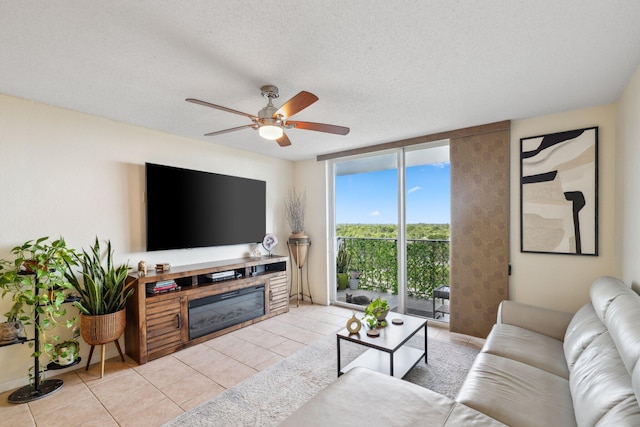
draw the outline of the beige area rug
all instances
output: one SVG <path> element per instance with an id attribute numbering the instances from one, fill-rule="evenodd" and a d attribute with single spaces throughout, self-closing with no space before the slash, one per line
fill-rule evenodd
<path id="1" fill-rule="evenodd" d="M 273 426 L 278 424 L 309 399 L 337 378 L 336 336 L 331 335 L 313 344 L 227 390 L 205 403 L 188 411 L 164 426 Z M 478 351 L 472 348 L 428 339 L 428 365 L 422 360 L 404 379 L 452 398 L 456 395 Z M 354 359 L 366 349 L 350 342 L 341 341 L 342 367 Z M 413 337 L 407 344 L 413 347 L 422 349 L 424 345 L 424 337 Z"/>

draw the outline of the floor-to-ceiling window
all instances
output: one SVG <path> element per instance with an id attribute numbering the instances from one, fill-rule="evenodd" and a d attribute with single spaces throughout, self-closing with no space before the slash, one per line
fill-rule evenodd
<path id="1" fill-rule="evenodd" d="M 448 293 L 450 257 L 450 168 L 448 142 L 441 142 L 425 146 L 404 148 L 405 164 L 405 242 L 406 276 L 404 281 L 405 313 L 448 320 L 449 305 L 446 297 Z"/>
<path id="2" fill-rule="evenodd" d="M 396 311 L 434 317 L 433 289 L 448 285 L 449 265 L 449 227 L 450 193 L 448 145 L 445 141 L 333 162 L 333 193 L 335 239 L 334 252 L 338 253 L 341 248 L 348 253 L 348 281 L 336 282 L 333 302 L 361 305 L 378 296 L 385 298 Z M 346 269 L 343 262 L 335 266 L 339 273 Z M 446 313 L 439 313 L 440 317 L 446 321 Z M 439 299 L 438 308 L 445 301 Z"/>

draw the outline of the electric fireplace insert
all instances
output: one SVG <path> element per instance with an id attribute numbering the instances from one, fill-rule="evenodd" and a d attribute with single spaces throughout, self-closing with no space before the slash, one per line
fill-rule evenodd
<path id="1" fill-rule="evenodd" d="M 251 287 L 232 291 L 190 301 L 188 305 L 189 319 L 189 339 L 191 340 L 234 325 L 265 315 L 265 285 L 261 284 Z"/>

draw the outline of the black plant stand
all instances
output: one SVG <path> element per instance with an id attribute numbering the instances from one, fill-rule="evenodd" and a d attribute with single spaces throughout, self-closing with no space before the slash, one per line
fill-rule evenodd
<path id="1" fill-rule="evenodd" d="M 11 393 L 8 398 L 8 403 L 25 403 L 40 399 L 60 389 L 63 385 L 63 381 L 59 379 L 50 379 L 41 381 L 40 377 L 41 371 L 39 360 L 40 342 L 38 330 L 39 318 L 39 313 L 36 308 L 34 316 L 34 345 L 36 357 L 34 355 L 34 380 L 33 385 L 29 384 L 18 389 Z M 35 284 L 35 295 L 37 301 L 39 290 L 37 283 L 37 278 L 34 278 Z"/>

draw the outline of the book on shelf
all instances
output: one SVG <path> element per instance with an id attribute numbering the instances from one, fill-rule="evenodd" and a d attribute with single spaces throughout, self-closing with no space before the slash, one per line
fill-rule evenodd
<path id="1" fill-rule="evenodd" d="M 159 281 L 154 283 L 150 283 L 146 284 L 147 288 L 151 287 L 152 288 L 159 288 L 167 286 L 175 285 L 177 283 L 173 280 L 165 280 L 163 281 Z"/>
<path id="2" fill-rule="evenodd" d="M 159 288 L 148 288 L 147 290 L 147 294 L 150 295 L 155 295 L 168 292 L 180 290 L 182 288 L 179 286 L 176 285 L 167 287 Z"/>
<path id="3" fill-rule="evenodd" d="M 177 287 L 177 284 L 173 283 L 173 284 L 161 286 L 147 287 L 148 290 L 160 290 L 171 289 Z"/>
<path id="4" fill-rule="evenodd" d="M 156 282 L 155 283 L 155 287 L 161 287 L 167 285 L 175 284 L 175 282 L 173 279 L 169 279 L 167 280 L 163 280 Z M 154 285 L 153 283 L 150 285 Z"/>
<path id="5" fill-rule="evenodd" d="M 165 291 L 175 290 L 178 286 L 174 280 L 164 280 L 166 281 L 161 281 L 154 283 L 150 283 L 146 285 L 146 289 L 148 294 L 153 294 Z"/>

